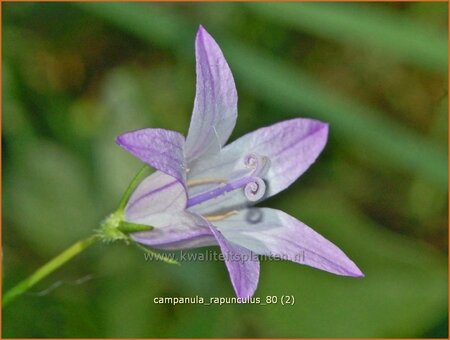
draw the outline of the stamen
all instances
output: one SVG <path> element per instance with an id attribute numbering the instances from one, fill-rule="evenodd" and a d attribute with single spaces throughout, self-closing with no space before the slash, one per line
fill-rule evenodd
<path id="1" fill-rule="evenodd" d="M 248 169 L 252 170 L 250 174 L 244 177 L 231 181 L 219 178 L 209 178 L 189 180 L 186 184 L 190 187 L 197 185 L 210 184 L 221 184 L 220 186 L 205 192 L 196 195 L 189 198 L 187 204 L 188 208 L 202 203 L 209 200 L 214 199 L 234 190 L 243 189 L 245 197 L 250 201 L 254 202 L 262 198 L 266 191 L 266 185 L 263 179 L 263 177 L 269 169 L 270 165 L 270 158 L 253 153 L 244 156 L 244 164 Z"/>
<path id="2" fill-rule="evenodd" d="M 187 182 L 188 187 L 197 186 L 195 185 L 214 184 L 223 184 L 227 182 L 227 179 L 215 178 L 206 178 L 202 179 L 192 179 L 187 181 Z"/>
<path id="3" fill-rule="evenodd" d="M 204 215 L 203 217 L 207 220 L 211 222 L 218 221 L 220 221 L 224 219 L 237 213 L 237 211 L 235 210 L 221 214 L 215 215 Z"/>
<path id="4" fill-rule="evenodd" d="M 247 198 L 252 201 L 255 201 L 259 199 L 264 195 L 266 186 L 264 182 L 261 178 L 257 177 L 253 177 L 249 176 L 238 179 L 234 181 L 228 182 L 224 185 L 189 198 L 187 204 L 188 208 L 193 206 L 218 197 L 229 192 L 242 188 L 244 188 L 244 193 Z"/>

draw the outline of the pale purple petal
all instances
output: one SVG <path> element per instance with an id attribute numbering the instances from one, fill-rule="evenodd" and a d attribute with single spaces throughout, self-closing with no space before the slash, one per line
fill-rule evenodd
<path id="1" fill-rule="evenodd" d="M 267 189 L 263 198 L 267 198 L 276 194 L 290 186 L 296 179 L 304 173 L 317 158 L 323 149 L 327 141 L 328 131 L 328 125 L 317 120 L 298 118 L 281 122 L 249 133 L 223 148 L 221 152 L 207 159 L 201 159 L 190 166 L 189 180 L 198 180 L 204 178 L 218 178 L 228 180 L 233 180 L 251 172 L 245 165 L 245 158 L 252 154 L 267 158 L 268 162 L 267 170 L 261 177 L 265 181 Z M 241 189 L 192 208 L 197 212 L 213 211 L 248 205 L 249 203 Z M 189 197 L 197 194 L 199 190 L 207 190 L 211 188 L 207 186 L 201 187 L 197 186 L 189 189 Z"/>
<path id="2" fill-rule="evenodd" d="M 336 246 L 312 229 L 296 219 L 281 211 L 267 208 L 252 208 L 243 210 L 232 216 L 222 221 L 214 222 L 215 226 L 220 230 L 226 239 L 261 255 L 273 256 L 303 264 L 339 275 L 358 277 L 364 276 L 357 266 Z"/>
<path id="3" fill-rule="evenodd" d="M 219 46 L 204 28 L 201 25 L 197 33 L 195 46 L 196 50 L 196 70 L 197 74 L 196 87 L 196 93 L 191 121 L 186 142 L 186 157 L 189 162 L 208 153 L 215 153 L 225 144 L 231 133 L 235 125 L 237 114 L 237 94 L 232 74 Z"/>
<path id="4" fill-rule="evenodd" d="M 232 284 L 237 296 L 241 298 L 248 298 L 253 296 L 258 284 L 260 267 L 257 255 L 249 250 L 225 239 L 221 232 L 211 226 L 211 230 L 215 237 L 221 249 L 230 277 Z"/>
<path id="5" fill-rule="evenodd" d="M 138 219 L 142 219 L 155 214 L 168 213 L 177 213 L 182 211 L 186 206 L 187 199 L 184 187 L 177 179 L 160 171 L 157 171 L 143 180 L 137 187 L 130 198 L 125 209 L 125 217 L 128 221 L 137 223 Z"/>
<path id="6" fill-rule="evenodd" d="M 138 219 L 131 222 L 151 225 L 156 229 L 146 232 L 132 233 L 132 237 L 136 242 L 159 249 L 171 250 L 193 248 L 215 245 L 217 244 L 207 222 L 198 215 L 187 212 L 181 212 L 177 213 L 153 215 L 146 218 Z"/>
<path id="7" fill-rule="evenodd" d="M 152 167 L 169 175 L 177 179 L 181 183 L 185 186 L 185 180 L 186 166 L 184 156 L 184 137 L 177 132 L 161 129 L 153 129 L 149 128 L 125 133 L 117 137 L 116 141 L 121 147 Z"/>

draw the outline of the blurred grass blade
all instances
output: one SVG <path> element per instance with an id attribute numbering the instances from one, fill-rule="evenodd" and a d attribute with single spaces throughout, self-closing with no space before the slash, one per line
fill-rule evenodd
<path id="1" fill-rule="evenodd" d="M 419 240 L 400 235 L 384 227 L 361 213 L 357 207 L 343 197 L 339 191 L 316 188 L 312 190 L 301 191 L 294 200 L 288 195 L 282 195 L 278 204 L 286 212 L 314 227 L 319 233 L 335 243 L 353 259 L 366 275 L 363 279 L 357 280 L 334 276 L 302 266 L 295 267 L 289 263 L 264 263 L 265 269 L 260 285 L 259 296 L 293 294 L 301 298 L 301 302 L 296 304 L 295 310 L 288 310 L 280 304 L 274 305 L 260 316 L 270 325 L 268 336 L 287 337 L 299 337 L 348 338 L 365 337 L 368 333 L 372 337 L 420 337 L 430 325 L 434 325 L 447 314 L 448 285 L 446 256 Z M 316 310 L 318 306 L 327 306 L 318 313 L 308 313 L 312 310 Z M 332 319 L 335 326 L 331 328 L 322 326 Z M 288 329 L 285 324 L 299 325 L 297 329 Z M 324 202 L 334 202 L 325 207 Z"/>
<path id="2" fill-rule="evenodd" d="M 335 94 L 330 89 L 326 89 L 308 75 L 288 64 L 265 55 L 261 52 L 233 41 L 233 45 L 228 45 L 227 54 L 234 62 L 232 66 L 246 86 L 250 88 L 262 98 L 276 105 L 294 112 L 305 112 L 309 115 L 331 123 L 331 133 L 347 139 L 355 145 L 362 152 L 374 153 L 374 157 L 382 156 L 393 165 L 406 171 L 418 174 L 439 185 L 446 186 L 447 182 L 447 156 L 445 151 L 438 148 L 435 144 L 406 127 L 402 126 L 387 118 L 385 114 L 376 110 Z"/>
<path id="3" fill-rule="evenodd" d="M 372 5 L 321 3 L 273 3 L 248 4 L 248 8 L 266 17 L 277 21 L 289 27 L 320 36 L 342 42 L 358 43 L 379 48 L 383 53 L 394 55 L 406 62 L 440 72 L 446 72 L 448 59 L 447 47 L 448 43 L 444 32 L 432 30 L 428 27 L 419 25 L 402 15 Z"/>
<path id="4" fill-rule="evenodd" d="M 331 133 L 338 137 L 347 139 L 363 152 L 373 153 L 375 158 L 380 156 L 389 161 L 392 166 L 420 175 L 439 185 L 447 186 L 447 154 L 433 143 L 413 131 L 387 118 L 383 113 L 344 97 L 333 94 L 331 89 L 325 88 L 306 74 L 289 64 L 271 57 L 266 52 L 250 48 L 231 38 L 219 40 L 238 80 L 264 100 L 295 113 L 322 119 L 331 123 Z M 151 10 L 144 5 L 120 3 L 76 3 L 76 5 L 97 15 L 128 32 L 136 35 L 151 43 L 155 42 L 161 28 L 156 23 L 170 23 L 171 32 L 176 31 L 180 34 L 165 34 L 163 46 L 168 46 L 180 54 L 183 49 L 181 39 L 185 33 L 197 27 L 197 23 L 189 25 L 183 17 L 179 17 L 167 7 L 158 7 L 158 11 Z M 410 43 L 409 35 L 397 32 L 397 39 L 406 39 L 406 41 L 396 42 L 404 47 Z M 370 27 L 380 29 L 383 22 L 376 26 L 373 18 Z M 336 21 L 329 15 L 330 22 Z M 325 25 L 325 13 L 324 15 L 322 24 Z M 364 34 L 370 34 L 367 28 Z M 441 45 L 433 42 L 432 46 Z M 195 52 L 192 47 L 191 56 Z M 441 48 L 433 47 L 433 51 Z M 436 55 L 435 51 L 429 55 Z"/>
<path id="5" fill-rule="evenodd" d="M 72 4 L 90 12 L 104 19 L 141 39 L 156 45 L 167 48 L 175 49 L 176 52 L 181 53 L 183 46 L 182 42 L 190 38 L 188 30 L 179 29 L 182 27 L 189 27 L 184 22 L 183 18 L 176 14 L 166 9 L 169 4 L 161 4 L 150 6 L 143 4 L 112 2 L 108 3 L 96 2 L 77 2 Z"/>

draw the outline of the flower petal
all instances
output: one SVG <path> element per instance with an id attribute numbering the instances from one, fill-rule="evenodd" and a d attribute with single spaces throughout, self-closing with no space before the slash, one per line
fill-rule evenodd
<path id="1" fill-rule="evenodd" d="M 285 259 L 340 275 L 358 277 L 364 276 L 357 266 L 336 246 L 306 225 L 289 215 L 281 211 L 267 208 L 253 208 L 244 210 L 222 221 L 214 222 L 215 226 L 220 230 L 226 239 L 248 249 L 260 255 L 272 256 Z"/>
<path id="2" fill-rule="evenodd" d="M 143 180 L 137 187 L 130 198 L 125 209 L 125 217 L 127 221 L 137 223 L 137 221 L 146 218 L 151 215 L 166 213 L 178 213 L 184 209 L 187 201 L 186 192 L 182 184 L 175 178 L 160 171 L 157 171 Z"/>
<path id="3" fill-rule="evenodd" d="M 156 169 L 165 173 L 177 179 L 181 183 L 185 186 L 185 177 L 186 169 L 184 157 L 184 137 L 177 132 L 161 129 L 153 129 L 149 128 L 125 133 L 117 137 L 116 142 L 124 149 Z"/>
<path id="4" fill-rule="evenodd" d="M 235 179 L 250 171 L 245 165 L 245 160 L 248 155 L 254 154 L 268 159 L 268 170 L 261 176 L 266 183 L 267 189 L 263 199 L 274 195 L 290 186 L 298 177 L 302 175 L 317 158 L 326 144 L 328 133 L 328 124 L 312 119 L 297 118 L 281 122 L 249 133 L 223 148 L 220 153 L 206 159 L 202 159 L 190 166 L 189 180 L 198 180 L 204 178 L 219 178 L 231 180 Z M 228 194 L 206 202 L 192 209 L 200 213 L 232 208 L 250 204 L 241 189 Z M 200 187 L 189 188 L 189 196 L 196 194 Z M 206 185 L 201 190 L 209 190 Z"/>
<path id="5" fill-rule="evenodd" d="M 258 284 L 260 267 L 258 256 L 249 250 L 237 244 L 230 242 L 213 226 L 211 226 L 211 231 L 214 235 L 221 249 L 230 277 L 232 284 L 237 296 L 240 298 L 248 298 L 253 296 Z"/>
<path id="6" fill-rule="evenodd" d="M 193 248 L 208 246 L 217 244 L 213 235 L 210 230 L 208 223 L 198 215 L 187 212 L 181 212 L 176 214 L 164 214 L 154 215 L 134 221 L 136 223 L 152 225 L 156 229 L 146 232 L 133 233 L 131 237 L 137 242 L 159 249 L 171 250 Z"/>
<path id="7" fill-rule="evenodd" d="M 196 87 L 196 94 L 192 116 L 186 143 L 186 157 L 189 162 L 205 154 L 219 151 L 221 147 L 225 144 L 235 126 L 237 114 L 237 94 L 233 77 L 228 65 L 218 45 L 202 26 L 200 26 L 196 37 L 196 70 L 197 74 Z"/>

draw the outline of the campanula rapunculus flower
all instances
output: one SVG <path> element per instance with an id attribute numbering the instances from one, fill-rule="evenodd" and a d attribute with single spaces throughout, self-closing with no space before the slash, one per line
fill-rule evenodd
<path id="1" fill-rule="evenodd" d="M 196 35 L 196 94 L 192 116 L 187 138 L 174 131 L 152 128 L 125 133 L 117 137 L 117 143 L 126 150 L 157 170 L 141 182 L 130 198 L 125 210 L 125 220 L 134 223 L 152 225 L 154 230 L 131 234 L 132 238 L 139 243 L 156 248 L 172 250 L 216 245 L 220 247 L 237 297 L 245 298 L 253 295 L 259 279 L 259 260 L 255 254 L 279 257 L 340 275 L 359 277 L 364 276 L 356 265 L 337 247 L 303 223 L 281 211 L 268 208 L 255 208 L 255 204 L 284 190 L 303 174 L 316 159 L 326 144 L 328 133 L 328 125 L 316 120 L 300 118 L 288 120 L 254 131 L 225 146 L 237 120 L 237 94 L 232 74 L 220 48 L 201 25 Z"/>

